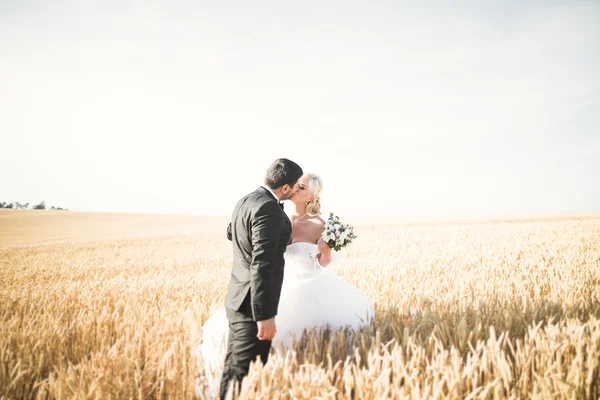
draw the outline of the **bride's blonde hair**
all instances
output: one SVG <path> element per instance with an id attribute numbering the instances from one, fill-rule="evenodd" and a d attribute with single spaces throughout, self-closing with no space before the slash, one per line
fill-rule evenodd
<path id="1" fill-rule="evenodd" d="M 306 207 L 306 214 L 312 217 L 317 216 L 321 214 L 320 209 L 321 208 L 320 201 L 320 192 L 322 191 L 323 185 L 322 179 L 317 175 L 313 173 L 304 174 L 309 177 L 309 192 L 314 198 L 314 200 L 308 201 Z"/>

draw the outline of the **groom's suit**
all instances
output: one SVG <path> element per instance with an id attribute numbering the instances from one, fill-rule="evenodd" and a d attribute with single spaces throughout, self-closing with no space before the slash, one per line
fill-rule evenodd
<path id="1" fill-rule="evenodd" d="M 233 265 L 225 301 L 226 311 L 229 322 L 229 333 L 227 351 L 220 390 L 221 398 L 225 398 L 228 387 L 232 380 L 239 382 L 247 375 L 250 362 L 260 356 L 262 362 L 266 363 L 272 341 L 262 341 L 257 338 L 258 328 L 256 322 L 272 318 L 276 315 L 283 281 L 284 253 L 291 234 L 291 223 L 275 196 L 263 186 L 256 190 L 242 198 L 236 205 L 232 214 L 232 219 L 227 229 L 227 236 L 233 246 Z"/>

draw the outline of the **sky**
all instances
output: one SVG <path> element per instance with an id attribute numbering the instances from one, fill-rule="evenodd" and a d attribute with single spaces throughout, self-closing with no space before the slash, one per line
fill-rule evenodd
<path id="1" fill-rule="evenodd" d="M 324 180 L 323 209 L 344 216 L 419 216 L 600 211 L 600 1 L 434 1 L 423 4 L 395 1 L 212 2 L 196 1 L 46 1 L 0 0 L 0 201 L 40 202 L 82 211 L 136 212 L 229 215 L 238 199 L 261 184 L 269 164 L 279 156 L 292 159 Z"/>

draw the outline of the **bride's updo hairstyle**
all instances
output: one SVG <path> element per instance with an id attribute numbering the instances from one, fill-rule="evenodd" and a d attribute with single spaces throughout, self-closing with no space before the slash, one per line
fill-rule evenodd
<path id="1" fill-rule="evenodd" d="M 317 216 L 321 214 L 320 209 L 321 208 L 319 195 L 322 190 L 323 186 L 322 179 L 317 175 L 312 173 L 308 173 L 305 175 L 309 177 L 309 192 L 315 199 L 307 202 L 306 211 L 307 215 L 312 217 Z"/>

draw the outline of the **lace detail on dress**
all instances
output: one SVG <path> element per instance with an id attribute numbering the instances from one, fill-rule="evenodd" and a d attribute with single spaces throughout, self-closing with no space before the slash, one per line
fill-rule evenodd
<path id="1" fill-rule="evenodd" d="M 316 261 L 316 257 L 318 253 L 317 245 L 309 242 L 298 242 L 288 245 L 285 255 L 286 261 L 284 269 L 284 275 L 287 279 L 293 277 L 297 279 L 305 280 L 314 278 L 323 271 Z"/>

